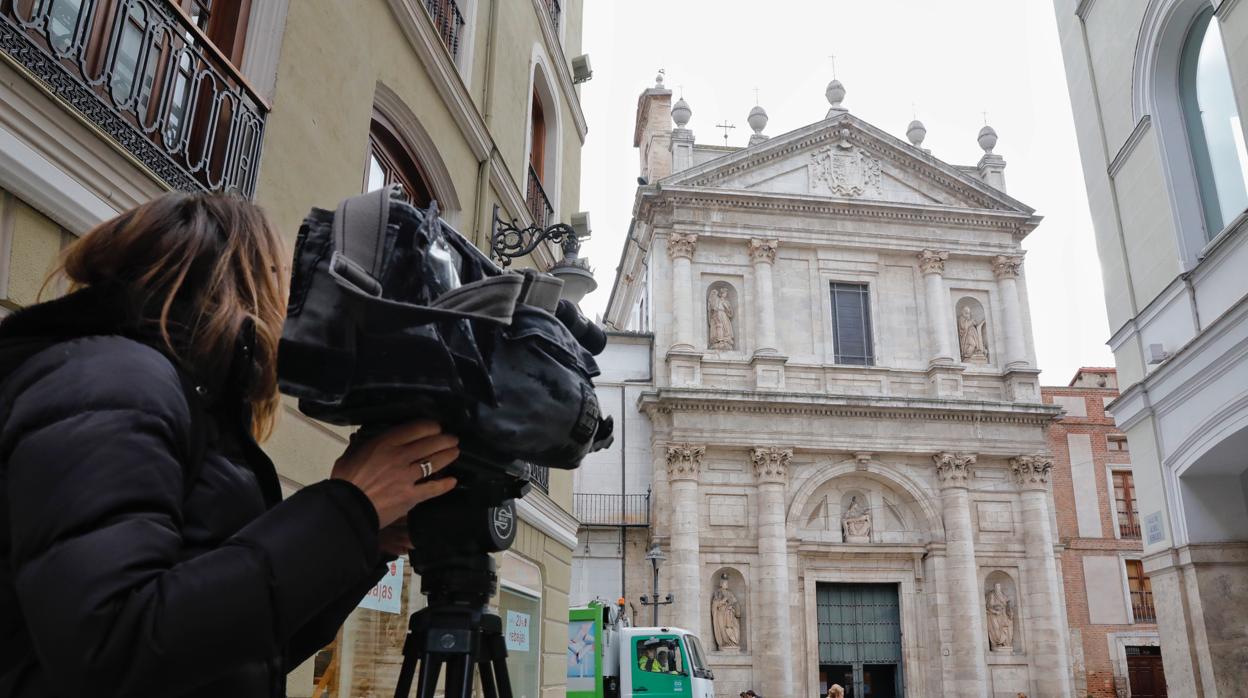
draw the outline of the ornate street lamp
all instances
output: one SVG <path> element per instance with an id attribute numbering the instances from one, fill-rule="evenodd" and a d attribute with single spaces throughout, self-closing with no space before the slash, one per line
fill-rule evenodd
<path id="1" fill-rule="evenodd" d="M 639 598 L 643 606 L 653 606 L 653 626 L 659 626 L 658 616 L 659 606 L 671 604 L 675 601 L 671 593 L 666 594 L 660 601 L 659 592 L 659 566 L 666 558 L 657 542 L 654 542 L 645 557 L 651 562 L 653 573 L 653 597 L 643 595 Z"/>
<path id="2" fill-rule="evenodd" d="M 491 238 L 491 254 L 504 269 L 511 264 L 512 260 L 530 254 L 544 241 L 548 240 L 561 246 L 563 258 L 553 265 L 549 273 L 564 281 L 564 289 L 561 297 L 578 304 L 583 297 L 598 287 L 586 260 L 580 260 L 579 255 L 581 237 L 587 236 L 588 230 L 578 231 L 577 227 L 561 222 L 544 228 L 535 223 L 522 229 L 517 220 L 506 221 L 500 217 L 500 207 L 496 204 L 493 211 L 493 226 Z M 573 223 L 580 222 L 584 227 L 588 228 L 588 214 L 573 215 Z"/>

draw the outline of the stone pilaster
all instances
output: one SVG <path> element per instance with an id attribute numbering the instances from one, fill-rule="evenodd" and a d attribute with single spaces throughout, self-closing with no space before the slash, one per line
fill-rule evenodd
<path id="1" fill-rule="evenodd" d="M 791 628 L 786 526 L 785 493 L 792 450 L 770 447 L 754 448 L 751 454 L 754 472 L 758 483 L 758 536 L 760 591 L 760 635 L 755 647 L 756 664 L 761 670 L 762 695 L 794 696 L 792 685 L 793 645 L 798 641 Z"/>
<path id="2" fill-rule="evenodd" d="M 700 635 L 701 599 L 699 540 L 699 478 L 706 447 L 686 444 L 668 445 L 666 456 L 671 505 L 669 570 L 670 588 L 674 598 L 672 618 L 673 624 Z"/>
<path id="3" fill-rule="evenodd" d="M 940 623 L 949 627 L 952 639 L 949 660 L 943 671 L 943 695 L 985 698 L 988 692 L 986 657 L 985 626 L 981 619 L 984 612 L 980 593 L 968 488 L 976 458 L 973 454 L 938 453 L 933 456 L 941 494 L 946 540 L 947 579 L 945 585 L 948 601 L 947 611 L 941 613 Z"/>
<path id="4" fill-rule="evenodd" d="M 1024 566 L 1029 592 L 1024 602 L 1031 625 L 1029 632 L 1025 629 L 1028 654 L 1033 658 L 1034 677 L 1038 696 L 1070 697 L 1070 671 L 1065 628 L 1066 624 L 1061 605 L 1062 586 L 1057 573 L 1050 519 L 1048 484 L 1053 461 L 1049 456 L 1020 456 L 1010 460 L 1012 474 L 1021 491 L 1025 558 Z"/>
<path id="5" fill-rule="evenodd" d="M 693 350 L 694 344 L 692 258 L 696 250 L 697 234 L 672 232 L 667 243 L 667 250 L 672 259 L 672 274 L 673 284 L 672 295 L 674 303 L 675 319 L 674 348 Z"/>
<path id="6" fill-rule="evenodd" d="M 950 326 L 954 316 L 950 310 L 949 295 L 944 286 L 943 280 L 944 266 L 949 254 L 945 251 L 924 250 L 918 254 L 920 272 L 924 279 L 929 334 L 933 352 L 930 358 L 931 364 L 953 363 L 955 359 L 951 341 Z"/>
<path id="7" fill-rule="evenodd" d="M 1006 355 L 1004 368 L 1008 369 L 1026 367 L 1028 363 L 1026 355 L 1022 313 L 1017 281 L 1023 262 L 1022 256 L 996 256 L 993 261 L 994 273 L 997 279 L 999 293 L 1002 301 Z"/>
<path id="8" fill-rule="evenodd" d="M 778 246 L 778 240 L 752 239 L 749 242 L 749 251 L 753 266 L 755 280 L 754 287 L 755 292 L 756 324 L 755 353 L 776 353 L 778 349 L 776 340 L 774 294 L 772 270 Z"/>

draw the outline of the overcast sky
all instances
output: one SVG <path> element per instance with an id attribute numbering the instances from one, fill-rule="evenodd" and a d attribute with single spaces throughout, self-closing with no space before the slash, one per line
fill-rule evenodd
<path id="1" fill-rule="evenodd" d="M 929 130 L 924 145 L 937 157 L 954 164 L 975 164 L 983 153 L 975 141 L 984 113 L 1001 138 L 995 151 L 1008 161 L 1005 173 L 1009 193 L 1037 210 L 1046 219 L 1024 242 L 1034 336 L 1044 385 L 1065 385 L 1080 365 L 1112 366 L 1101 280 L 1051 1 L 1044 0 L 586 0 L 584 47 L 591 56 L 595 75 L 581 90 L 590 131 L 583 150 L 582 209 L 592 212 L 593 237 L 583 246 L 601 287 L 581 304 L 590 316 L 604 311 L 629 222 L 639 167 L 637 150 L 631 147 L 637 94 L 652 84 L 658 68 L 666 69 L 666 85 L 687 100 L 693 112 L 689 126 L 700 143 L 724 144 L 719 122 L 735 124 L 727 144 L 744 146 L 751 132 L 745 119 L 755 102 L 755 87 L 770 118 L 765 134 L 775 136 L 822 119 L 829 107 L 824 96 L 835 54 L 836 73 L 848 91 L 844 105 L 855 115 L 901 138 L 915 114 Z"/>

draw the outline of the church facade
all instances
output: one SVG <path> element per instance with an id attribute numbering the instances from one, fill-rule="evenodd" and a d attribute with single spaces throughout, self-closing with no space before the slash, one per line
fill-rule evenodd
<path id="1" fill-rule="evenodd" d="M 629 599 L 651 578 L 645 548 L 656 542 L 667 557 L 660 570 L 662 588 L 675 596 L 661 620 L 699 634 L 723 697 L 752 687 L 765 696 L 821 695 L 830 682 L 853 687 L 856 696 L 1070 696 L 1072 686 L 1045 430 L 1060 410 L 1041 401 L 1033 352 L 1021 242 L 1040 222 L 1033 210 L 1004 193 L 1004 159 L 992 153 L 997 135 L 987 128 L 979 136 L 985 155 L 975 166 L 947 165 L 922 148 L 923 125 L 915 121 L 903 141 L 856 117 L 843 106 L 844 86 L 829 84 L 827 118 L 772 139 L 763 134 L 767 114 L 757 106 L 749 118 L 755 133 L 746 149 L 697 144 L 688 126 L 692 109 L 681 99 L 674 106 L 661 81 L 639 97 L 635 135 L 643 178 L 605 321 L 611 330 L 651 337 L 652 377 L 625 409 L 645 415 L 649 442 L 627 456 L 649 453 L 650 515 L 645 545 L 620 545 Z M 593 474 L 578 473 L 578 491 L 593 491 Z M 649 609 L 635 619 L 649 625 Z"/>

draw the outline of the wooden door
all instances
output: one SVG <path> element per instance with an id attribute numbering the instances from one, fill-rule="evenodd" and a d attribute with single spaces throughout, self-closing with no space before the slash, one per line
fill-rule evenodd
<path id="1" fill-rule="evenodd" d="M 1127 662 L 1128 678 L 1131 698 L 1163 698 L 1167 696 L 1165 677 L 1159 648 L 1153 647 L 1127 647 Z"/>

